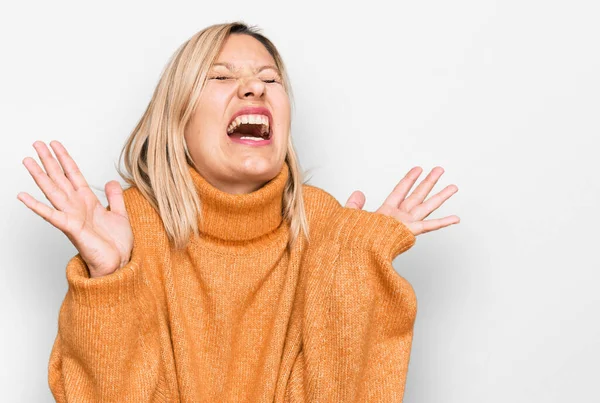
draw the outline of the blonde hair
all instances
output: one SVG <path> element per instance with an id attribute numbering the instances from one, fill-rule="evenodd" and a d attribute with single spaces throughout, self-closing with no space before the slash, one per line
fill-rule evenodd
<path id="1" fill-rule="evenodd" d="M 117 167 L 117 171 L 126 183 L 137 188 L 160 215 L 169 239 L 178 250 L 186 246 L 192 233 L 198 235 L 198 219 L 201 213 L 201 204 L 187 165 L 195 166 L 186 146 L 184 130 L 192 115 L 206 81 L 207 74 L 228 37 L 232 34 L 243 34 L 250 35 L 260 41 L 270 53 L 281 74 L 284 87 L 292 105 L 293 101 L 290 83 L 282 58 L 273 43 L 260 33 L 259 29 L 238 21 L 232 23 L 216 24 L 199 31 L 177 49 L 163 71 L 153 95 L 146 110 L 126 142 L 120 156 L 126 172 Z M 291 126 L 288 130 L 288 145 L 285 159 L 291 171 L 283 192 L 283 217 L 290 225 L 290 238 L 287 246 L 291 248 L 302 232 L 308 241 L 308 224 L 304 207 L 302 191 L 303 177 L 296 152 L 292 143 Z"/>

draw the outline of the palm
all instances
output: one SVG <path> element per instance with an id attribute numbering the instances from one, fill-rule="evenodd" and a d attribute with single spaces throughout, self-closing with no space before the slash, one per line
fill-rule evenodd
<path id="1" fill-rule="evenodd" d="M 64 211 L 64 226 L 67 230 L 66 234 L 80 252 L 84 260 L 95 269 L 98 275 L 110 274 L 112 268 L 120 266 L 128 258 L 133 242 L 133 234 L 128 217 L 108 210 L 102 205 L 90 188 L 86 187 L 78 190 L 76 195 L 71 198 L 72 207 Z"/>
<path id="2" fill-rule="evenodd" d="M 420 183 L 411 195 L 407 197 L 408 193 L 422 172 L 421 167 L 413 167 L 395 187 L 392 192 L 386 199 L 383 205 L 375 212 L 396 218 L 409 228 L 414 235 L 430 232 L 460 222 L 460 218 L 455 215 L 437 219 L 423 220 L 459 190 L 455 185 L 449 185 L 437 194 L 424 201 L 444 171 L 441 167 L 434 168 L 424 181 Z M 365 201 L 364 193 L 355 190 L 348 200 L 345 207 L 359 209 L 363 208 Z"/>

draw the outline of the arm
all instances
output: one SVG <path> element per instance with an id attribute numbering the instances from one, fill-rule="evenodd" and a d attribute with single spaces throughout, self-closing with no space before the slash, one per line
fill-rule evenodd
<path id="1" fill-rule="evenodd" d="M 131 261 L 122 268 L 109 275 L 98 278 L 90 278 L 86 265 L 78 253 L 67 264 L 67 277 L 69 288 L 59 313 L 58 331 L 51 354 L 48 369 L 48 380 L 51 391 L 57 402 L 78 401 L 124 401 L 151 402 L 166 401 L 169 395 L 166 383 L 166 366 L 161 356 L 159 316 L 155 296 L 150 290 L 148 279 L 144 275 L 147 263 L 141 259 L 134 247 Z"/>
<path id="2" fill-rule="evenodd" d="M 338 202 L 325 193 L 320 193 L 316 205 L 329 214 L 321 220 L 325 225 L 311 229 L 313 240 L 305 261 L 306 268 L 302 286 L 304 294 L 302 298 L 303 308 L 302 352 L 294 366 L 291 379 L 302 379 L 303 388 L 293 387 L 309 399 L 320 399 L 324 401 L 401 401 L 403 396 L 413 335 L 413 327 L 416 315 L 416 297 L 410 284 L 395 272 L 391 262 L 394 258 L 414 245 L 416 238 L 408 228 L 396 219 L 385 215 L 341 207 Z"/>
<path id="3" fill-rule="evenodd" d="M 145 243 L 143 250 L 154 250 L 160 245 L 167 245 L 162 239 L 147 239 L 158 235 L 161 219 L 135 187 L 123 191 L 118 181 L 110 181 L 104 186 L 109 205 L 106 209 L 92 191 L 78 166 L 61 143 L 54 141 L 50 143 L 55 153 L 54 157 L 43 142 L 37 141 L 33 144 L 45 169 L 30 157 L 24 158 L 23 163 L 53 207 L 48 206 L 22 191 L 17 197 L 30 209 L 65 234 L 79 252 L 67 264 L 67 277 L 69 288 L 59 314 L 58 332 L 52 351 L 48 368 L 49 386 L 57 401 L 164 401 L 166 375 L 174 372 L 165 370 L 166 361 L 173 368 L 172 356 L 169 352 L 170 343 L 167 326 L 160 319 L 158 309 L 167 304 L 157 304 L 160 265 L 165 263 L 151 257 L 160 253 L 144 255 L 142 260 L 134 239 Z M 176 391 L 176 381 L 170 380 L 171 390 Z"/>
<path id="4" fill-rule="evenodd" d="M 344 357 L 335 364 L 337 369 L 348 368 L 346 379 L 352 379 L 346 392 L 354 394 L 359 401 L 402 401 L 405 387 L 417 308 L 417 300 L 412 285 L 394 270 L 392 263 L 395 257 L 411 248 L 417 239 L 406 226 L 392 217 L 361 211 L 344 209 L 341 214 L 346 220 L 341 228 L 338 257 L 334 269 L 336 273 L 329 293 L 332 312 L 332 334 L 343 335 L 343 343 L 338 342 L 337 353 Z M 347 356 L 348 346 L 352 346 L 355 356 Z"/>

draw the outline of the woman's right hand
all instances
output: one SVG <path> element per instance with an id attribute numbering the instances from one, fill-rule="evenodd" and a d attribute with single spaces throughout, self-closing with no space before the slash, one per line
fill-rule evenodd
<path id="1" fill-rule="evenodd" d="M 23 163 L 39 187 L 55 209 L 40 202 L 25 192 L 21 192 L 17 196 L 27 207 L 60 230 L 68 237 L 87 264 L 91 277 L 101 277 L 112 273 L 129 262 L 133 245 L 133 233 L 123 199 L 123 191 L 118 181 L 110 181 L 104 186 L 110 210 L 106 209 L 91 190 L 76 164 L 62 145 L 57 141 L 49 142 L 60 164 L 53 157 L 45 143 L 37 141 L 33 144 L 46 171 L 41 168 L 33 158 L 25 157 Z"/>

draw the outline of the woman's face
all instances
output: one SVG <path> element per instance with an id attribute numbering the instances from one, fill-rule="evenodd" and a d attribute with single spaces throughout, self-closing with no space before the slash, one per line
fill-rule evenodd
<path id="1" fill-rule="evenodd" d="M 273 178 L 280 172 L 287 151 L 290 122 L 290 102 L 274 60 L 265 47 L 258 40 L 248 35 L 234 34 L 229 36 L 209 73 L 207 82 L 202 92 L 196 109 L 185 130 L 185 139 L 189 152 L 201 175 L 215 187 L 229 193 L 248 193 L 257 189 Z"/>

